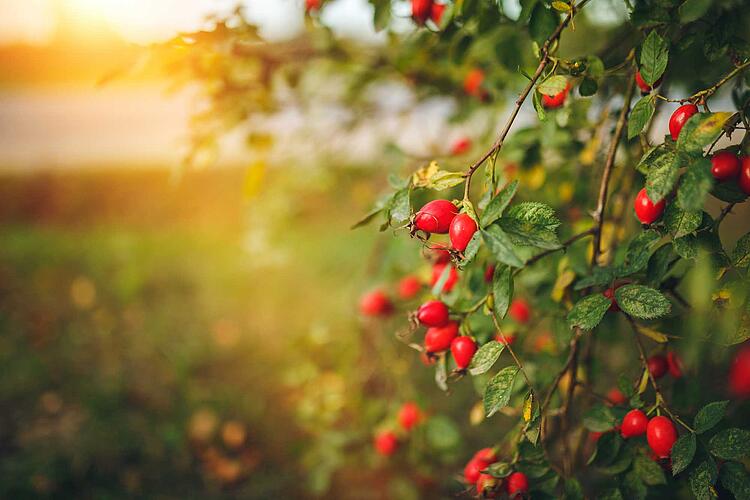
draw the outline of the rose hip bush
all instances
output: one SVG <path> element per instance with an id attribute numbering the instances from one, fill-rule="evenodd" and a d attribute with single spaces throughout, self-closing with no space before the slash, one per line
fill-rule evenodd
<path id="1" fill-rule="evenodd" d="M 247 117 L 276 107 L 270 74 L 286 77 L 289 87 L 319 66 L 351 77 L 346 104 L 360 110 L 369 85 L 400 78 L 417 96 L 450 95 L 459 103 L 456 121 L 487 110 L 502 117 L 493 137 L 465 138 L 422 162 L 401 151 L 404 166 L 389 177 L 390 188 L 355 228 L 376 221 L 395 238 L 411 239 L 412 251 L 425 261 L 363 293 L 359 307 L 365 324 L 393 331 L 399 357 L 413 349 L 415 371 L 433 370 L 435 386 L 453 399 L 468 380 L 482 403 L 462 409 L 470 424 L 488 426 L 478 451 L 453 457 L 453 491 L 486 498 L 543 498 L 750 497 L 748 409 L 750 362 L 746 341 L 750 336 L 750 237 L 746 203 L 750 190 L 750 47 L 747 9 L 738 3 L 699 0 L 621 3 L 627 14 L 618 25 L 595 25 L 586 14 L 597 2 L 523 0 L 518 12 L 492 0 L 371 0 L 374 28 L 390 32 L 387 44 L 359 53 L 320 27 L 328 2 L 307 2 L 308 35 L 261 55 L 250 48 L 261 39 L 239 13 L 195 48 L 218 53 L 223 65 L 192 76 L 237 89 L 226 70 L 236 56 L 257 64 L 259 79 L 236 93 L 211 93 L 217 111 L 241 101 Z M 425 492 L 446 480 L 431 473 L 429 455 L 420 445 L 425 435 L 457 432 L 428 409 L 445 396 L 415 381 L 418 375 L 402 370 L 395 381 L 418 391 L 420 404 L 403 400 L 377 416 L 367 433 L 374 466 L 407 470 Z M 413 31 L 391 30 L 395 18 L 412 17 Z M 267 110 L 248 106 L 263 93 Z"/>

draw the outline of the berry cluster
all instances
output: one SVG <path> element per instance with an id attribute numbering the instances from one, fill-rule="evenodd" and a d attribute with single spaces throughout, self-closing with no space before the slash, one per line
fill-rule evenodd
<path id="1" fill-rule="evenodd" d="M 399 409 L 396 416 L 399 428 L 398 431 L 393 430 L 393 426 L 384 429 L 376 433 L 373 440 L 375 451 L 380 455 L 386 457 L 393 455 L 398 449 L 401 442 L 406 439 L 411 431 L 420 424 L 424 423 L 427 417 L 416 403 L 412 402 L 405 402 Z"/>

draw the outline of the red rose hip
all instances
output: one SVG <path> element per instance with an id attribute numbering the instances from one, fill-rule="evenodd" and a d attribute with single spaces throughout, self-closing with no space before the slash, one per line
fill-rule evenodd
<path id="1" fill-rule="evenodd" d="M 431 5 L 430 17 L 435 24 L 439 27 L 441 24 L 443 14 L 445 10 L 446 6 L 445 4 L 437 3 L 436 2 Z"/>
<path id="2" fill-rule="evenodd" d="M 686 122 L 694 115 L 699 112 L 697 106 L 693 104 L 686 104 L 677 108 L 671 116 L 669 122 L 669 126 L 670 134 L 673 140 L 677 140 L 682 129 Z"/>
<path id="3" fill-rule="evenodd" d="M 445 351 L 449 349 L 454 338 L 456 338 L 458 334 L 458 323 L 451 321 L 447 325 L 440 327 L 432 327 L 427 330 L 424 341 L 426 351 L 429 353 L 436 353 Z"/>
<path id="4" fill-rule="evenodd" d="M 617 388 L 613 388 L 608 391 L 607 395 L 607 399 L 611 404 L 616 405 L 622 405 L 626 403 L 627 399 L 623 393 Z"/>
<path id="5" fill-rule="evenodd" d="M 544 107 L 548 109 L 555 109 L 561 107 L 564 103 L 570 89 L 570 83 L 567 83 L 565 88 L 557 94 L 550 96 L 542 94 L 542 102 Z"/>
<path id="6" fill-rule="evenodd" d="M 384 431 L 376 434 L 374 441 L 374 445 L 377 453 L 383 456 L 390 456 L 398 449 L 398 441 L 396 435 L 390 431 Z"/>
<path id="7" fill-rule="evenodd" d="M 741 189 L 745 194 L 750 195 L 750 156 L 745 156 L 741 158 L 741 166 L 738 180 L 738 184 Z"/>
<path id="8" fill-rule="evenodd" d="M 662 458 L 669 458 L 672 448 L 677 439 L 677 432 L 675 427 L 671 420 L 664 416 L 656 416 L 649 421 L 647 427 L 647 441 L 650 447 L 657 457 Z"/>
<path id="9" fill-rule="evenodd" d="M 662 216 L 667 202 L 663 199 L 655 204 L 651 200 L 648 196 L 646 188 L 642 188 L 636 197 L 634 204 L 635 213 L 637 217 L 642 224 L 651 224 L 657 220 Z"/>
<path id="10" fill-rule="evenodd" d="M 412 0 L 412 17 L 416 23 L 420 25 L 424 24 L 428 17 L 430 16 L 433 0 Z"/>
<path id="11" fill-rule="evenodd" d="M 440 199 L 431 201 L 424 205 L 415 215 L 414 224 L 417 229 L 429 233 L 445 234 L 449 232 L 450 225 L 453 219 L 458 213 L 457 207 L 448 200 Z"/>
<path id="12" fill-rule="evenodd" d="M 384 292 L 380 290 L 374 290 L 363 295 L 360 301 L 360 312 L 366 316 L 384 316 L 390 314 L 393 309 L 393 305 L 390 300 Z"/>
<path id="13" fill-rule="evenodd" d="M 729 373 L 729 388 L 730 392 L 734 397 L 742 399 L 746 398 L 750 398 L 750 345 L 746 345 L 737 352 L 732 362 Z"/>
<path id="14" fill-rule="evenodd" d="M 408 300 L 414 298 L 420 291 L 422 287 L 422 284 L 418 277 L 411 275 L 409 275 L 402 278 L 399 283 L 398 290 L 399 296 L 401 299 Z"/>
<path id="15" fill-rule="evenodd" d="M 412 402 L 406 402 L 400 408 L 397 416 L 399 423 L 404 430 L 409 431 L 422 421 L 422 412 L 416 403 Z"/>
<path id="16" fill-rule="evenodd" d="M 654 379 L 658 379 L 662 377 L 667 373 L 668 369 L 668 363 L 666 357 L 662 355 L 655 355 L 648 358 L 647 363 L 648 368 L 651 375 Z"/>
<path id="17" fill-rule="evenodd" d="M 506 490 L 509 496 L 512 498 L 517 495 L 527 493 L 529 488 L 529 484 L 527 476 L 521 472 L 514 472 L 507 478 L 506 483 Z"/>
<path id="18" fill-rule="evenodd" d="M 453 218 L 449 230 L 449 235 L 452 247 L 456 250 L 461 252 L 465 250 L 477 229 L 477 223 L 468 214 L 462 213 Z"/>
<path id="19" fill-rule="evenodd" d="M 466 137 L 462 137 L 453 143 L 451 150 L 451 154 L 455 156 L 461 155 L 467 152 L 471 147 L 472 143 L 471 139 Z"/>
<path id="20" fill-rule="evenodd" d="M 459 277 L 457 272 L 454 266 L 446 263 L 440 263 L 433 266 L 430 286 L 434 286 L 438 282 L 447 266 L 450 266 L 449 273 L 442 290 L 447 293 L 451 291 L 457 282 Z"/>
<path id="21" fill-rule="evenodd" d="M 482 93 L 482 89 L 481 87 L 485 77 L 484 71 L 478 68 L 474 68 L 467 73 L 463 83 L 464 90 L 466 94 L 473 96 L 480 97 Z"/>
<path id="22" fill-rule="evenodd" d="M 321 4 L 322 0 L 305 0 L 305 8 L 307 12 L 312 12 L 320 9 Z"/>
<path id="23" fill-rule="evenodd" d="M 446 304 L 438 300 L 431 300 L 421 305 L 417 312 L 417 319 L 422 325 L 430 327 L 441 327 L 446 325 L 449 320 L 449 310 Z"/>
<path id="24" fill-rule="evenodd" d="M 636 71 L 635 78 L 636 83 L 642 92 L 642 93 L 646 94 L 651 92 L 652 88 L 642 77 L 640 71 Z M 654 86 L 657 87 L 661 84 L 663 78 L 659 78 L 655 83 Z"/>
<path id="25" fill-rule="evenodd" d="M 451 352 L 456 365 L 459 370 L 464 370 L 469 366 L 477 348 L 476 342 L 471 338 L 467 336 L 461 336 L 454 339 L 451 344 Z"/>
<path id="26" fill-rule="evenodd" d="M 667 359 L 668 370 L 671 376 L 677 379 L 683 376 L 682 362 L 679 356 L 673 352 L 670 351 L 667 355 L 666 359 Z"/>
<path id="27" fill-rule="evenodd" d="M 638 409 L 633 409 L 624 416 L 620 430 L 622 437 L 626 439 L 639 436 L 646 433 L 649 422 L 648 418 L 645 413 Z"/>
<path id="28" fill-rule="evenodd" d="M 528 302 L 523 299 L 514 299 L 511 304 L 508 311 L 509 316 L 514 320 L 519 323 L 526 324 L 530 319 L 530 315 L 531 311 Z"/>
<path id="29" fill-rule="evenodd" d="M 719 181 L 725 181 L 737 177 L 740 171 L 740 159 L 735 154 L 730 151 L 720 151 L 711 156 L 711 160 L 712 166 L 711 171 L 715 179 Z"/>
<path id="30" fill-rule="evenodd" d="M 496 498 L 497 493 L 495 490 L 498 484 L 498 480 L 490 474 L 481 474 L 476 482 L 476 487 L 477 493 L 480 498 Z"/>

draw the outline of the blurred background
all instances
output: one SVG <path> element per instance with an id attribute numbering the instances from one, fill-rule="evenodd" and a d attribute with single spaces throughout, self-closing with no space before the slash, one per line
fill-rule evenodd
<path id="1" fill-rule="evenodd" d="M 405 84 L 386 80 L 351 111 L 330 68 L 304 82 L 305 101 L 282 93 L 283 106 L 246 121 L 247 94 L 218 93 L 206 71 L 222 62 L 190 48 L 205 35 L 211 44 L 222 42 L 215 22 L 234 16 L 237 0 L 0 0 L 0 367 L 0 498 L 224 498 L 416 498 L 428 492 L 462 489 L 453 478 L 467 454 L 485 445 L 497 429 L 472 427 L 460 436 L 457 425 L 482 421 L 476 389 L 466 379 L 449 398 L 444 397 L 412 351 L 393 341 L 405 315 L 386 322 L 357 317 L 357 301 L 364 290 L 379 286 L 396 295 L 396 277 L 412 272 L 424 282 L 430 272 L 413 241 L 373 230 L 349 230 L 387 187 L 388 172 L 412 171 L 429 157 L 448 155 L 457 142 L 470 138 L 462 153 L 478 153 L 489 141 L 507 98 L 522 79 L 516 70 L 531 54 L 519 55 L 517 34 L 505 33 L 508 67 L 492 67 L 493 105 L 463 102 L 441 94 L 464 75 L 425 97 Z M 301 0 L 249 0 L 242 3 L 245 17 L 263 38 L 287 50 L 311 28 Z M 372 28 L 373 7 L 364 0 L 330 1 L 318 19 L 358 57 L 388 43 L 387 35 Z M 430 416 L 405 455 L 388 462 L 371 452 L 372 433 L 391 420 L 402 402 L 416 399 Z M 621 2 L 593 2 L 579 22 L 591 30 L 614 29 L 626 19 Z M 396 2 L 392 31 L 398 34 L 413 31 L 408 2 Z M 541 167 L 520 172 L 530 189 L 542 189 L 545 173 Z M 547 332 L 534 342 L 536 351 L 556 353 Z M 606 41 L 573 37 L 566 41 L 569 50 Z M 502 1 L 510 15 L 519 15 L 520 2 Z M 520 126 L 535 121 L 533 110 L 523 109 Z M 664 135 L 665 119 L 651 133 Z M 416 306 L 410 302 L 396 305 L 401 312 Z M 266 98 L 251 94 L 261 108 Z"/>

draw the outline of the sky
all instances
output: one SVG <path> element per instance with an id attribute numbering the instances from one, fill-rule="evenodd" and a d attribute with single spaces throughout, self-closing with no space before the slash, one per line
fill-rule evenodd
<path id="1" fill-rule="evenodd" d="M 245 6 L 248 17 L 262 27 L 264 35 L 270 38 L 282 38 L 293 34 L 303 26 L 303 0 L 196 0 L 0 0 L 0 44 L 22 42 L 43 44 L 53 39 L 60 19 L 78 32 L 108 27 L 130 42 L 145 43 L 166 39 L 178 32 L 196 29 L 205 22 L 205 16 L 210 13 L 230 10 L 239 3 Z M 366 0 L 336 0 L 324 11 L 324 21 L 338 29 L 343 34 L 367 38 L 375 37 L 371 24 L 371 9 Z"/>

